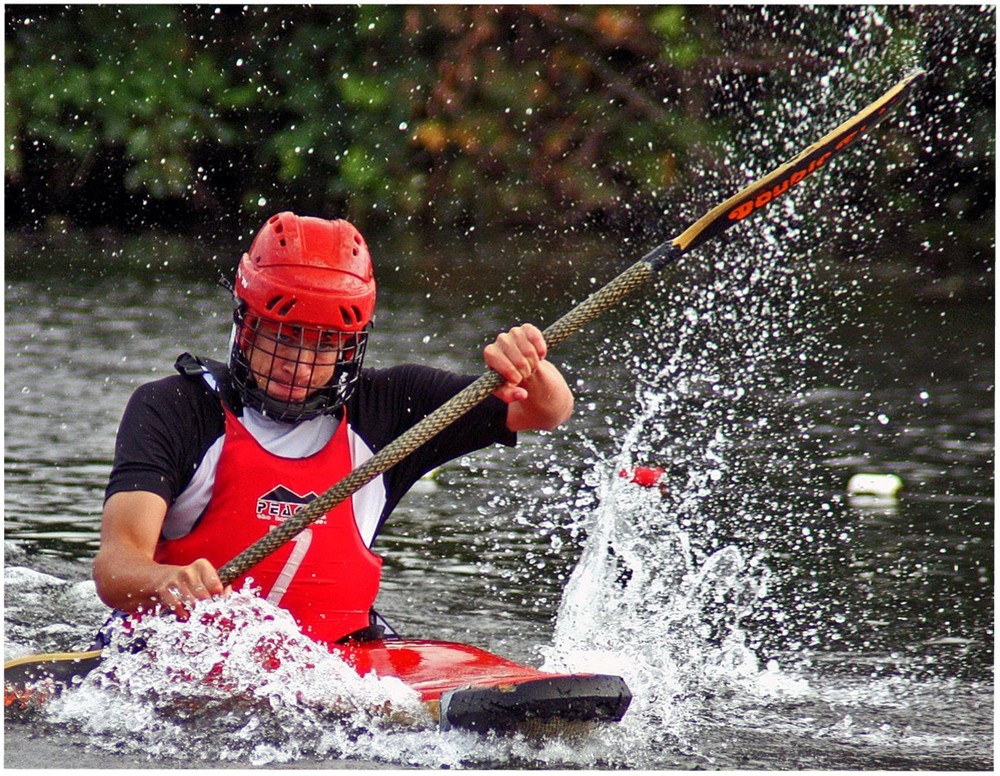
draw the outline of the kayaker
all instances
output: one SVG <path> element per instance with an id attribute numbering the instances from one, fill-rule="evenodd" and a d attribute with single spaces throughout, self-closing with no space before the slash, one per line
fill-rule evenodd
<path id="1" fill-rule="evenodd" d="M 368 247 L 351 223 L 282 212 L 266 221 L 239 263 L 233 288 L 234 316 L 228 364 L 184 354 L 175 362 L 179 374 L 143 385 L 131 396 L 120 424 L 102 518 L 101 543 L 92 571 L 99 595 L 106 604 L 126 614 L 165 608 L 184 618 L 193 602 L 225 592 L 216 570 L 475 379 L 415 364 L 379 370 L 362 367 L 375 307 L 376 285 Z M 517 431 L 555 428 L 572 413 L 573 395 L 557 368 L 547 360 L 543 335 L 528 323 L 500 334 L 483 352 L 485 364 L 508 380 L 495 394 L 387 472 L 378 476 L 248 573 L 263 597 L 289 610 L 305 632 L 324 642 L 373 633 L 382 560 L 370 549 L 389 514 L 417 479 L 442 463 L 494 443 L 515 445 Z"/>

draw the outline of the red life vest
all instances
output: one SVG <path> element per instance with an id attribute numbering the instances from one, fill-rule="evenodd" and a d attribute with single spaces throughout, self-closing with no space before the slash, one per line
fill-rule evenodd
<path id="1" fill-rule="evenodd" d="M 214 490 L 205 512 L 191 532 L 181 538 L 160 541 L 154 557 L 158 563 L 183 565 L 206 557 L 217 569 L 352 471 L 345 414 L 331 440 L 318 452 L 305 458 L 283 458 L 267 452 L 227 408 L 225 412 L 225 438 L 216 472 Z M 369 614 L 379 588 L 382 559 L 365 546 L 355 522 L 351 499 L 347 499 L 233 583 L 233 589 L 240 589 L 248 576 L 263 597 L 289 611 L 305 633 L 317 641 L 332 642 L 369 625 Z"/>

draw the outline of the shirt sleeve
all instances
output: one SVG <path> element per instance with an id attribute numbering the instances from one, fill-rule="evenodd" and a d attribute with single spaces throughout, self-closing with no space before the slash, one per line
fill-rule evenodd
<path id="1" fill-rule="evenodd" d="M 224 431 L 224 416 L 219 402 L 202 382 L 175 375 L 141 386 L 132 395 L 123 414 L 116 440 L 114 461 L 105 494 L 105 500 L 115 493 L 125 491 L 144 491 L 158 494 L 170 505 L 189 483 L 206 450 Z"/>
<path id="2" fill-rule="evenodd" d="M 384 370 L 365 370 L 359 389 L 348 408 L 349 421 L 373 451 L 377 452 L 474 381 L 477 376 L 464 376 L 419 365 L 405 365 Z M 383 515 L 384 519 L 416 480 L 435 467 L 473 451 L 498 443 L 510 446 L 516 445 L 517 436 L 506 427 L 507 405 L 494 397 L 490 396 L 386 472 L 387 502 Z"/>

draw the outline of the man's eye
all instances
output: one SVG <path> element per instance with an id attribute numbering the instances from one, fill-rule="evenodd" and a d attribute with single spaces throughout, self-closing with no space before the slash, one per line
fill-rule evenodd
<path id="1" fill-rule="evenodd" d="M 340 350 L 341 345 L 339 336 L 335 335 L 322 336 L 319 343 L 319 350 L 326 352 L 335 352 Z"/>

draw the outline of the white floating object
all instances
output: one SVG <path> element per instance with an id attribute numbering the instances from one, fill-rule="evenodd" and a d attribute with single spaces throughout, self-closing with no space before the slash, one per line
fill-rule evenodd
<path id="1" fill-rule="evenodd" d="M 849 496 L 873 496 L 886 499 L 895 499 L 903 484 L 901 478 L 893 474 L 858 473 L 852 476 L 847 485 L 847 491 Z"/>

